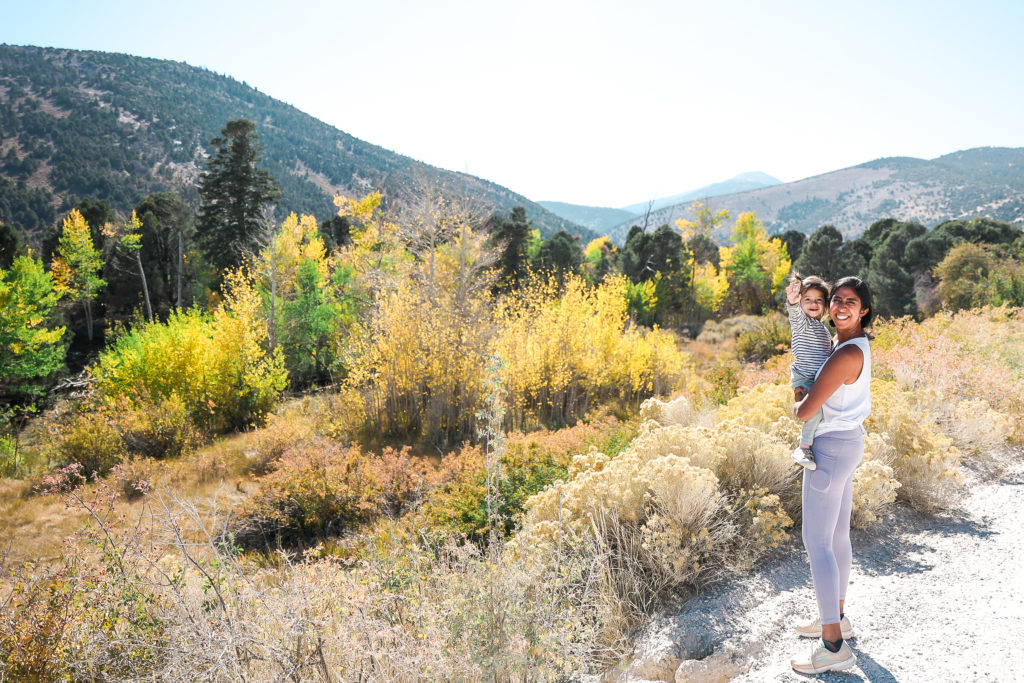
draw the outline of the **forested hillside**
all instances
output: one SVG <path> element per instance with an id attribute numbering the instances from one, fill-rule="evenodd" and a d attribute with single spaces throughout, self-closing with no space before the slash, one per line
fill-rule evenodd
<path id="1" fill-rule="evenodd" d="M 149 194 L 164 191 L 181 192 L 191 204 L 197 203 L 195 188 L 210 142 L 230 119 L 246 118 L 256 123 L 266 168 L 281 186 L 280 218 L 293 211 L 322 217 L 334 214 L 332 198 L 338 192 L 353 196 L 380 189 L 390 203 L 402 204 L 418 185 L 435 185 L 447 196 L 469 199 L 478 213 L 508 212 L 515 206 L 525 206 L 527 215 L 546 237 L 563 228 L 588 240 L 596 236 L 508 189 L 469 175 L 438 169 L 353 137 L 233 79 L 183 63 L 108 53 L 1 45 L 0 50 L 0 220 L 34 234 L 53 226 L 68 210 L 86 198 L 105 201 L 124 213 Z"/>
<path id="2" fill-rule="evenodd" d="M 953 153 L 930 160 L 902 157 L 885 158 L 801 180 L 745 192 L 713 196 L 709 194 L 702 201 L 713 210 L 728 209 L 735 213 L 754 211 L 773 235 L 793 229 L 808 235 L 824 224 L 834 225 L 847 239 L 859 236 L 876 220 L 886 217 L 933 226 L 947 220 L 981 217 L 1008 222 L 1024 228 L 1024 148 L 977 148 Z M 693 219 L 687 201 L 653 211 L 647 225 L 671 224 L 678 219 Z M 609 237 L 622 244 L 635 220 L 624 222 L 608 231 Z M 713 235 L 719 244 L 727 243 L 729 232 L 723 228 Z"/>

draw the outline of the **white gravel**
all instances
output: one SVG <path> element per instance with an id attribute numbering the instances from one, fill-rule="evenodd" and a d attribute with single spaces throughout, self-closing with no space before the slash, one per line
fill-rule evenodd
<path id="1" fill-rule="evenodd" d="M 987 465 L 987 472 L 967 471 L 968 491 L 954 511 L 930 518 L 901 507 L 881 525 L 868 532 L 853 531 L 854 566 L 845 610 L 857 634 L 850 642 L 859 662 L 852 670 L 817 675 L 818 680 L 914 683 L 918 681 L 981 682 L 1024 681 L 1024 450 L 1018 449 Z M 790 627 L 816 617 L 816 608 L 806 556 L 797 540 L 777 559 L 754 574 L 711 590 L 687 603 L 680 614 L 655 620 L 637 644 L 636 656 L 624 672 L 608 672 L 605 681 L 669 680 L 686 681 L 798 681 L 816 677 L 794 673 L 789 659 L 809 653 L 817 641 L 797 638 Z"/>

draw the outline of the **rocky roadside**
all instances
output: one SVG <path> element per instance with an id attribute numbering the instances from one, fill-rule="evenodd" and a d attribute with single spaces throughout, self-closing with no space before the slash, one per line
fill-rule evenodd
<path id="1" fill-rule="evenodd" d="M 613 683 L 648 681 L 707 682 L 797 681 L 812 678 L 835 682 L 948 681 L 952 683 L 1024 681 L 1024 658 L 1018 643 L 1024 620 L 1024 449 L 1008 450 L 966 471 L 966 493 L 954 510 L 930 518 L 901 506 L 872 531 L 853 531 L 854 566 L 845 609 L 858 635 L 850 641 L 859 663 L 852 670 L 809 676 L 795 673 L 789 659 L 809 653 L 816 641 L 797 638 L 790 628 L 817 615 L 808 562 L 797 537 L 777 558 L 755 573 L 711 588 L 687 603 L 679 614 L 654 619 L 637 640 L 633 656 L 599 676 L 580 679 Z"/>

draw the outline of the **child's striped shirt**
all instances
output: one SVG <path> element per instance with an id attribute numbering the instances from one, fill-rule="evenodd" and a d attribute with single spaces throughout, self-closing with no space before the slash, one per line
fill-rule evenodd
<path id="1" fill-rule="evenodd" d="M 795 360 L 791 367 L 793 372 L 805 377 L 814 378 L 818 371 L 832 353 L 832 337 L 823 323 L 810 317 L 804 312 L 799 304 L 792 304 L 787 301 L 788 315 L 792 331 L 792 338 L 791 347 Z"/>

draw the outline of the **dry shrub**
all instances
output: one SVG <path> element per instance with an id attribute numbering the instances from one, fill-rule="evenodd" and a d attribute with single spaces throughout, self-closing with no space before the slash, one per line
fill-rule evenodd
<path id="1" fill-rule="evenodd" d="M 740 380 L 741 368 L 735 361 L 717 361 L 703 376 L 704 383 L 701 388 L 701 398 L 706 402 L 714 405 L 726 403 L 737 395 Z"/>
<path id="2" fill-rule="evenodd" d="M 614 417 L 601 415 L 588 422 L 557 430 L 542 430 L 526 434 L 516 433 L 508 435 L 500 461 L 500 475 L 495 492 L 495 513 L 503 535 L 510 535 L 519 525 L 527 499 L 556 480 L 566 479 L 578 454 L 595 448 L 615 455 L 625 447 L 636 432 L 634 425 L 621 422 Z M 484 541 L 490 529 L 486 503 L 486 474 L 482 449 L 466 447 L 455 453 L 447 455 L 442 459 L 443 485 L 431 493 L 422 508 L 419 520 L 431 531 L 465 536 L 476 541 Z"/>
<path id="3" fill-rule="evenodd" d="M 78 464 L 58 469 L 44 479 L 45 492 L 62 495 L 69 507 L 87 510 L 92 523 L 67 539 L 58 561 L 44 567 L 26 563 L 12 570 L 0 570 L 0 680 L 136 680 L 150 676 L 164 642 L 163 624 L 153 611 L 153 601 L 147 583 L 137 580 L 139 569 L 149 561 L 138 543 L 129 543 L 114 527 L 125 524 L 113 508 L 117 493 L 101 481 L 87 490 Z"/>
<path id="4" fill-rule="evenodd" d="M 285 416 L 271 415 L 266 426 L 258 431 L 254 445 L 246 451 L 248 469 L 258 476 L 263 475 L 272 470 L 283 456 L 292 449 L 304 447 L 315 438 L 315 428 L 309 419 L 302 416 Z"/>
<path id="5" fill-rule="evenodd" d="M 715 470 L 723 486 L 730 491 L 750 491 L 764 489 L 778 497 L 789 514 L 795 515 L 800 506 L 799 469 L 795 468 L 789 454 L 793 446 L 780 440 L 761 430 L 742 423 L 734 419 L 728 419 L 719 423 L 715 430 L 715 437 L 726 455 Z"/>
<path id="6" fill-rule="evenodd" d="M 941 427 L 942 431 L 953 440 L 956 445 L 962 452 L 976 455 L 989 452 L 1005 444 L 1012 434 L 1015 424 L 1013 417 L 993 409 L 987 400 L 981 398 L 961 400 L 952 399 L 936 389 L 922 387 L 913 391 L 911 396 L 916 407 L 931 420 Z"/>
<path id="7" fill-rule="evenodd" d="M 132 453 L 153 458 L 178 457 L 193 451 L 203 443 L 204 437 L 189 416 L 188 407 L 175 394 L 167 398 L 159 398 L 155 400 L 144 400 L 134 405 L 124 400 L 115 402 L 112 410 L 116 411 L 118 427 L 122 434 L 126 446 Z"/>
<path id="8" fill-rule="evenodd" d="M 691 403 L 683 396 L 679 396 L 671 400 L 664 401 L 657 397 L 652 397 L 641 403 L 639 415 L 641 421 L 653 421 L 663 426 L 676 425 L 685 426 L 691 424 L 694 418 L 694 413 Z"/>
<path id="9" fill-rule="evenodd" d="M 591 606 L 599 579 L 596 562 L 563 563 L 564 575 L 543 566 L 501 562 L 500 546 L 485 557 L 476 547 L 449 543 L 426 549 L 416 543 L 412 529 L 394 523 L 376 537 L 361 562 L 353 567 L 311 551 L 303 563 L 281 554 L 276 567 L 256 570 L 217 539 L 225 537 L 217 518 L 206 521 L 193 506 L 149 497 L 152 514 L 135 521 L 113 513 L 114 492 L 101 486 L 87 494 L 72 484 L 61 489 L 72 506 L 86 509 L 95 522 L 52 571 L 24 566 L 19 574 L 0 576 L 0 676 L 20 680 L 310 680 L 394 681 L 399 680 L 554 680 L 585 669 L 596 654 L 601 628 Z"/>
<path id="10" fill-rule="evenodd" d="M 896 380 L 902 387 L 913 390 L 934 389 L 947 398 L 986 400 L 992 408 L 1015 419 L 1013 435 L 1016 439 L 1024 438 L 1024 346 L 1019 342 L 1024 336 L 1024 314 L 1021 309 L 986 307 L 957 313 L 942 312 L 918 324 L 908 317 L 880 324 L 872 350 L 877 376 Z"/>
<path id="11" fill-rule="evenodd" d="M 732 503 L 732 513 L 734 522 L 742 531 L 742 542 L 737 544 L 730 558 L 732 566 L 736 569 L 750 570 L 764 554 L 790 538 L 787 529 L 793 528 L 794 522 L 786 511 L 779 496 L 769 492 L 768 488 L 758 488 L 750 490 L 742 489 L 736 494 Z"/>
<path id="12" fill-rule="evenodd" d="M 772 434 L 788 443 L 790 439 L 795 443 L 799 436 L 802 425 L 795 419 L 793 409 L 794 405 L 792 389 L 788 385 L 778 384 L 760 384 L 741 391 L 718 411 L 719 420 L 734 420 Z"/>
<path id="13" fill-rule="evenodd" d="M 761 451 L 766 435 L 742 424 L 729 427 L 724 435 L 715 430 L 675 425 L 664 427 L 648 420 L 621 456 L 609 457 L 595 449 L 573 458 L 571 479 L 558 481 L 528 500 L 523 528 L 509 544 L 514 558 L 539 556 L 551 561 L 596 547 L 605 564 L 603 588 L 608 605 L 618 604 L 621 610 L 615 623 L 631 626 L 667 593 L 676 592 L 696 582 L 705 570 L 735 562 L 741 554 L 753 559 L 786 536 L 784 529 L 793 524 L 776 495 L 762 487 L 749 494 L 719 479 L 717 472 L 729 473 L 737 483 L 746 479 L 736 472 L 745 467 L 750 476 L 773 468 L 759 464 L 779 456 L 770 450 Z M 754 454 L 742 459 L 729 443 L 740 433 L 749 438 L 741 444 Z M 738 501 L 736 509 L 729 508 L 730 498 Z"/>
<path id="14" fill-rule="evenodd" d="M 791 335 L 787 319 L 780 314 L 774 313 L 760 318 L 755 328 L 740 334 L 737 339 L 734 351 L 738 358 L 746 363 L 762 362 L 774 356 L 789 352 Z"/>
<path id="15" fill-rule="evenodd" d="M 751 363 L 744 366 L 739 382 L 740 389 L 754 387 L 761 384 L 782 384 L 789 386 L 793 356 L 786 354 L 780 354 L 771 357 L 763 363 Z"/>
<path id="16" fill-rule="evenodd" d="M 90 402 L 77 406 L 68 416 L 56 416 L 49 424 L 50 447 L 54 452 L 54 459 L 61 465 L 80 463 L 85 473 L 105 474 L 129 454 L 116 417 L 97 403 Z"/>
<path id="17" fill-rule="evenodd" d="M 439 476 L 433 465 L 424 458 L 412 456 L 408 448 L 398 451 L 389 448 L 379 455 L 364 453 L 357 447 L 346 448 L 327 439 L 319 439 L 291 448 L 278 462 L 276 469 L 260 481 L 259 490 L 244 503 L 232 530 L 235 538 L 245 546 L 261 547 L 295 543 L 343 533 L 382 515 L 399 515 L 418 501 L 425 491 L 436 485 Z"/>
<path id="18" fill-rule="evenodd" d="M 188 458 L 183 459 L 158 461 L 138 456 L 129 457 L 114 467 L 110 474 L 116 488 L 126 500 L 134 500 L 154 490 L 171 490 L 184 491 L 191 487 L 197 487 L 212 482 L 221 482 L 241 470 L 240 463 L 244 458 L 222 445 L 214 445 Z"/>
<path id="19" fill-rule="evenodd" d="M 735 339 L 745 332 L 750 332 L 756 329 L 762 319 L 758 316 L 748 315 L 738 315 L 718 321 L 710 320 L 705 323 L 697 337 L 697 341 L 709 344 L 719 344 L 727 340 Z"/>
<path id="20" fill-rule="evenodd" d="M 952 415 L 944 427 L 944 431 L 953 438 L 961 450 L 976 454 L 993 450 L 1005 444 L 1013 433 L 1015 422 L 1013 417 L 992 409 L 986 399 L 971 399 L 957 402 Z"/>
<path id="21" fill-rule="evenodd" d="M 901 485 L 896 479 L 892 465 L 896 457 L 895 449 L 879 434 L 869 434 L 866 438 L 866 444 L 864 457 L 853 478 L 853 503 L 851 519 L 851 526 L 858 528 L 867 528 L 880 520 L 896 500 L 897 492 Z"/>
<path id="22" fill-rule="evenodd" d="M 895 452 L 893 467 L 900 485 L 899 496 L 917 509 L 924 511 L 947 507 L 957 500 L 962 480 L 959 470 L 960 452 L 946 436 L 916 407 L 913 395 L 897 386 L 893 381 L 872 380 L 872 413 L 864 424 L 869 432 L 877 433 Z"/>

